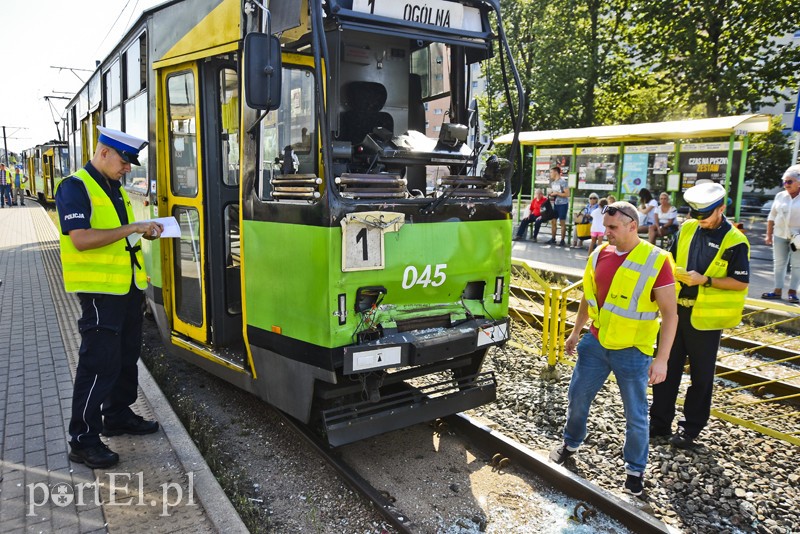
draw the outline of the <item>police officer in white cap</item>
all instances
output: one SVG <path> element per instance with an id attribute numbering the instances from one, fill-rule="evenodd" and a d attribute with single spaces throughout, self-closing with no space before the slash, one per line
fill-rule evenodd
<path id="1" fill-rule="evenodd" d="M 164 227 L 157 222 L 135 222 L 130 201 L 120 181 L 133 164 L 139 165 L 139 153 L 147 145 L 147 141 L 117 130 L 100 127 L 97 147 L 91 161 L 84 167 L 57 185 L 56 202 L 61 228 L 60 246 L 65 289 L 78 294 L 82 310 L 78 325 L 82 340 L 75 380 L 70 425 L 70 460 L 95 468 L 109 468 L 120 460 L 101 440 L 99 435 L 148 434 L 158 431 L 158 422 L 144 420 L 129 408 L 136 400 L 138 392 L 137 362 L 140 356 L 143 308 L 143 290 L 147 284 L 141 247 L 126 238 L 132 234 L 141 234 L 146 239 L 158 239 Z"/>
<path id="2" fill-rule="evenodd" d="M 671 429 L 680 382 L 687 357 L 690 365 L 691 381 L 684 404 L 684 419 L 678 423 L 678 431 L 669 438 L 672 445 L 681 448 L 690 448 L 707 423 L 710 413 L 715 365 L 722 329 L 740 324 L 749 282 L 749 244 L 745 236 L 727 220 L 724 214 L 726 190 L 720 185 L 712 182 L 696 185 L 684 192 L 684 199 L 689 205 L 691 218 L 683 223 L 672 251 L 676 266 L 675 278 L 678 295 L 678 327 L 669 357 L 666 381 L 653 386 L 653 401 L 650 411 L 650 437 L 671 435 Z"/>

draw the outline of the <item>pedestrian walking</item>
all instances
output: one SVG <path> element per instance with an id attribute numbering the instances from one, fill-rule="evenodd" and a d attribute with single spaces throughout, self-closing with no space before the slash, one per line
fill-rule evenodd
<path id="1" fill-rule="evenodd" d="M 20 166 L 16 166 L 13 178 L 13 184 L 14 204 L 20 206 L 25 206 L 24 197 L 23 184 L 27 182 L 27 177 L 24 175 Z"/>
<path id="2" fill-rule="evenodd" d="M 11 199 L 12 177 L 11 173 L 6 168 L 5 163 L 0 163 L 0 207 L 11 206 Z"/>
<path id="3" fill-rule="evenodd" d="M 692 447 L 695 440 L 707 424 L 710 414 L 715 367 L 722 329 L 737 326 L 741 320 L 749 282 L 749 243 L 744 235 L 725 218 L 725 189 L 717 183 L 704 183 L 686 190 L 683 198 L 689 206 L 691 218 L 683 223 L 672 251 L 676 264 L 678 327 L 670 354 L 666 381 L 653 386 L 653 401 L 650 411 L 650 437 L 671 435 L 670 442 L 673 446 L 684 449 Z M 690 367 L 691 384 L 687 391 L 683 409 L 684 417 L 678 424 L 678 431 L 673 435 L 671 429 L 680 382 L 687 359 Z"/>
<path id="4" fill-rule="evenodd" d="M 774 291 L 761 294 L 763 299 L 774 300 L 781 300 L 787 268 L 791 264 L 791 276 L 786 298 L 788 302 L 795 304 L 800 303 L 797 292 L 800 287 L 800 165 L 794 165 L 785 170 L 782 180 L 784 190 L 776 195 L 768 217 L 765 244 L 773 246 L 773 261 Z"/>
<path id="5" fill-rule="evenodd" d="M 606 206 L 602 212 L 608 242 L 600 245 L 589 257 L 583 279 L 583 294 L 574 327 L 564 345 L 568 354 L 578 353 L 568 392 L 567 418 L 563 433 L 563 443 L 550 453 L 550 460 L 560 464 L 576 453 L 587 435 L 587 421 L 591 404 L 610 373 L 614 372 L 623 402 L 626 421 L 625 441 L 623 448 L 626 476 L 624 491 L 641 496 L 649 449 L 647 410 L 647 385 L 660 383 L 666 376 L 668 359 L 677 323 L 673 269 L 668 253 L 638 237 L 638 211 L 632 204 L 622 201 Z M 581 336 L 583 325 L 592 319 L 590 332 Z M 653 348 L 658 337 L 659 341 L 657 352 Z"/>
<path id="6" fill-rule="evenodd" d="M 141 246 L 126 239 L 132 234 L 141 234 L 146 240 L 158 239 L 164 227 L 156 222 L 135 222 L 130 200 L 119 180 L 131 170 L 131 164 L 139 165 L 138 156 L 146 141 L 120 131 L 99 127 L 99 138 L 94 155 L 86 166 L 58 184 L 56 190 L 56 203 L 61 227 L 60 246 L 65 289 L 78 294 L 82 312 L 78 323 L 81 339 L 69 427 L 70 447 L 69 460 L 95 468 L 108 468 L 119 462 L 119 456 L 100 440 L 100 435 L 147 434 L 158 431 L 158 422 L 145 420 L 129 408 L 136 400 L 138 392 L 137 362 L 141 351 L 143 308 L 143 290 L 147 285 Z"/>

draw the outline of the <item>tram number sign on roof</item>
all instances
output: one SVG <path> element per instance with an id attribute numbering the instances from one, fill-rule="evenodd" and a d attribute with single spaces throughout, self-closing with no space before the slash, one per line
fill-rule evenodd
<path id="1" fill-rule="evenodd" d="M 441 27 L 471 31 L 481 31 L 481 24 L 478 8 L 466 7 L 459 3 L 442 0 L 413 0 L 409 1 L 385 0 L 353 0 L 353 11 Z"/>

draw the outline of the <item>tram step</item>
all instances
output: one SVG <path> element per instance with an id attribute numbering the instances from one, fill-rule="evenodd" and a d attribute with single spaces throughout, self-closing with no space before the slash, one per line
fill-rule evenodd
<path id="1" fill-rule="evenodd" d="M 485 372 L 453 380 L 449 380 L 426 386 L 384 396 L 377 402 L 361 401 L 323 411 L 323 423 L 329 444 L 335 447 L 384 433 L 467 410 L 496 400 L 496 380 L 493 372 Z"/>

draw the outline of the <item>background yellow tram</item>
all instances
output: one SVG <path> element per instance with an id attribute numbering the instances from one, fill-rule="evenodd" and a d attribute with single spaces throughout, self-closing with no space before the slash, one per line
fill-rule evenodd
<path id="1" fill-rule="evenodd" d="M 70 174 L 69 148 L 66 142 L 58 141 L 51 141 L 23 151 L 22 155 L 24 171 L 29 181 L 25 184 L 26 194 L 37 199 L 42 203 L 53 202 L 56 185 L 64 178 Z"/>

